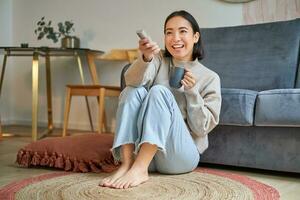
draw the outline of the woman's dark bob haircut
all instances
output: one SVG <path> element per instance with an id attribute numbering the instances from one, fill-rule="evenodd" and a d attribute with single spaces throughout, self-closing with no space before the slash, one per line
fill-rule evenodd
<path id="1" fill-rule="evenodd" d="M 200 36 L 198 42 L 194 44 L 192 58 L 194 61 L 197 57 L 200 61 L 204 56 L 204 52 L 201 39 L 201 35 L 199 26 L 197 22 L 193 16 L 189 13 L 187 11 L 181 10 L 180 11 L 176 11 L 170 14 L 166 19 L 164 25 L 164 32 L 165 34 L 166 25 L 169 20 L 174 17 L 178 16 L 182 17 L 187 20 L 191 24 L 193 31 L 194 35 L 197 32 L 199 32 Z M 168 51 L 166 47 L 165 50 L 165 56 L 168 57 L 172 57 L 172 56 Z"/>

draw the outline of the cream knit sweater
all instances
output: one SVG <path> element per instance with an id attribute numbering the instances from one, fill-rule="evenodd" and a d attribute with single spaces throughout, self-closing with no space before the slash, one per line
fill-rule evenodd
<path id="1" fill-rule="evenodd" d="M 221 105 L 221 101 L 220 80 L 217 74 L 204 66 L 197 60 L 185 62 L 175 60 L 169 57 L 165 57 L 161 54 L 157 55 L 149 62 L 144 62 L 141 54 L 139 55 L 137 60 L 129 67 L 125 74 L 125 80 L 127 85 L 137 87 L 144 85 L 150 86 L 159 84 L 165 86 L 170 89 L 173 94 L 190 131 L 191 134 L 200 153 L 202 153 L 208 148 L 208 139 L 207 134 L 218 124 Z M 169 68 L 173 66 L 173 63 L 175 66 L 184 65 L 184 68 L 190 69 L 196 79 L 196 83 L 194 87 L 186 91 L 182 86 L 180 89 L 174 89 L 169 86 Z"/>

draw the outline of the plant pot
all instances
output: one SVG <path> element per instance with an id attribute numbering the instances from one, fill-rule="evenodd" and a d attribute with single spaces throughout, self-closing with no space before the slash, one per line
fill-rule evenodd
<path id="1" fill-rule="evenodd" d="M 79 48 L 80 46 L 80 39 L 74 36 L 67 36 L 61 39 L 61 47 L 64 48 Z"/>

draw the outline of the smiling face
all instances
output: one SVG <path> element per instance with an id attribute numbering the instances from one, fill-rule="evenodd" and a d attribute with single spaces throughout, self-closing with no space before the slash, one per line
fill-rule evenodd
<path id="1" fill-rule="evenodd" d="M 166 23 L 165 30 L 165 45 L 170 54 L 176 59 L 182 61 L 193 61 L 192 57 L 194 44 L 195 42 L 196 44 L 199 39 L 199 32 L 194 33 L 194 32 L 191 25 L 187 20 L 180 16 L 176 16 L 172 18 Z"/>

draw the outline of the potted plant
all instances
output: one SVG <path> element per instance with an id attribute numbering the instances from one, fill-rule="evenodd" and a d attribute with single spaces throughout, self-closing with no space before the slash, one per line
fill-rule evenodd
<path id="1" fill-rule="evenodd" d="M 71 21 L 65 21 L 64 23 L 60 22 L 57 24 L 58 28 L 57 32 L 52 25 L 52 21 L 50 19 L 47 23 L 47 21 L 45 21 L 45 17 L 42 17 L 37 23 L 37 27 L 34 32 L 37 36 L 37 39 L 40 40 L 45 37 L 48 39 L 52 40 L 54 43 L 58 42 L 59 38 L 61 38 L 61 47 L 66 48 L 79 48 L 80 44 L 79 38 L 75 37 L 70 34 L 75 31 L 74 27 L 74 23 Z"/>

